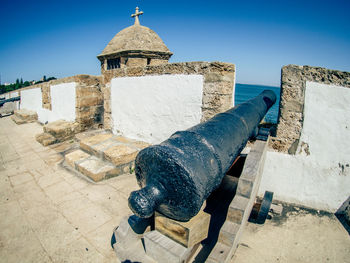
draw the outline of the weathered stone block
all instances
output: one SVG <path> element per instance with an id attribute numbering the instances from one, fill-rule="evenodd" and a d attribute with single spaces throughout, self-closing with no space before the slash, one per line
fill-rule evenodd
<path id="1" fill-rule="evenodd" d="M 235 72 L 235 65 L 230 63 L 218 62 L 212 62 L 210 63 L 209 64 L 210 72 L 222 73 L 227 72 Z"/>
<path id="2" fill-rule="evenodd" d="M 105 159 L 108 160 L 117 166 L 124 164 L 129 163 L 135 160 L 138 150 L 134 148 L 130 147 L 126 145 L 115 145 L 105 150 L 103 154 Z"/>
<path id="3" fill-rule="evenodd" d="M 97 105 L 103 104 L 103 101 L 102 96 L 101 96 L 97 94 L 92 97 L 90 97 L 78 98 L 76 102 L 77 103 L 76 107 L 80 108 L 81 107 L 89 107 Z"/>
<path id="4" fill-rule="evenodd" d="M 17 125 L 20 125 L 25 123 L 27 122 L 15 115 L 12 115 L 11 118 Z"/>
<path id="5" fill-rule="evenodd" d="M 161 65 L 155 66 L 146 66 L 144 69 L 145 76 L 146 75 L 160 75 L 164 73 L 164 66 L 162 63 Z"/>
<path id="6" fill-rule="evenodd" d="M 143 76 L 144 72 L 143 74 L 143 67 L 129 67 L 131 68 L 126 68 L 126 74 L 129 76 Z"/>
<path id="7" fill-rule="evenodd" d="M 26 122 L 32 122 L 37 120 L 38 118 L 38 116 L 36 112 L 34 111 L 23 109 L 19 109 L 21 110 L 15 110 L 14 114 L 19 118 Z"/>
<path id="8" fill-rule="evenodd" d="M 78 170 L 80 172 L 91 179 L 96 182 L 100 181 L 108 177 L 108 178 L 113 177 L 119 175 L 115 166 L 101 160 L 93 156 L 87 159 L 86 159 L 81 162 L 76 162 L 76 167 Z"/>
<path id="9" fill-rule="evenodd" d="M 185 70 L 184 69 L 184 64 L 182 63 L 174 63 L 170 64 L 166 64 L 162 65 L 164 70 L 164 74 L 183 74 Z"/>
<path id="10" fill-rule="evenodd" d="M 74 80 L 77 82 L 81 83 L 87 86 L 96 86 L 100 85 L 101 81 L 101 77 L 94 76 L 83 74 L 79 75 L 74 76 Z"/>
<path id="11" fill-rule="evenodd" d="M 90 155 L 85 152 L 81 150 L 77 150 L 75 151 L 65 155 L 65 161 L 73 168 L 75 168 L 75 163 L 78 162 L 82 161 L 90 157 Z"/>
<path id="12" fill-rule="evenodd" d="M 203 93 L 205 94 L 209 94 L 228 95 L 232 95 L 233 93 L 233 82 L 222 81 L 220 82 L 205 82 L 203 86 Z"/>
<path id="13" fill-rule="evenodd" d="M 148 232 L 144 236 L 146 254 L 158 262 L 179 263 L 185 262 L 186 258 L 191 253 L 191 248 L 187 248 L 183 246 L 162 234 L 156 230 Z"/>
<path id="14" fill-rule="evenodd" d="M 95 96 L 101 93 L 96 87 L 86 86 L 78 86 L 76 89 L 76 93 L 77 99 L 84 99 L 86 97 L 90 97 Z"/>
<path id="15" fill-rule="evenodd" d="M 206 108 L 202 107 L 202 115 L 201 122 L 207 121 L 209 119 L 213 117 L 217 114 L 221 112 L 216 108 Z"/>
<path id="16" fill-rule="evenodd" d="M 222 112 L 227 110 L 231 108 L 232 106 L 232 95 L 227 95 L 215 94 L 207 93 L 209 94 L 204 94 L 203 97 L 202 104 L 204 108 L 219 108 Z"/>
<path id="17" fill-rule="evenodd" d="M 92 148 L 93 145 L 98 144 L 109 139 L 114 135 L 109 133 L 104 133 L 102 134 L 98 134 L 94 136 L 90 137 L 87 138 L 80 141 L 80 148 L 88 152 L 93 153 L 94 153 L 94 150 Z"/>
<path id="18" fill-rule="evenodd" d="M 150 66 L 153 66 L 167 63 L 169 61 L 162 59 L 151 59 L 150 64 Z"/>
<path id="19" fill-rule="evenodd" d="M 68 122 L 64 120 L 57 120 L 59 121 L 52 122 L 48 124 L 46 124 L 43 128 L 44 132 L 49 133 L 54 136 L 57 140 L 61 141 L 69 139 L 74 137 L 74 135 L 77 131 L 79 124 L 74 122 Z"/>
<path id="20" fill-rule="evenodd" d="M 117 136 L 112 139 L 120 143 L 127 144 L 131 145 L 139 149 L 140 150 L 149 146 L 151 145 L 149 144 L 141 141 L 137 141 L 133 139 L 127 138 L 123 136 Z"/>
<path id="21" fill-rule="evenodd" d="M 220 82 L 222 81 L 227 82 L 231 82 L 233 83 L 235 78 L 235 74 L 234 72 L 230 73 L 220 74 L 222 73 L 214 72 L 209 72 L 205 74 L 204 77 L 205 82 L 209 83 L 212 82 Z"/>
<path id="22" fill-rule="evenodd" d="M 193 62 L 186 62 L 184 65 L 184 74 L 199 74 L 200 69 L 199 64 L 201 63 Z"/>
<path id="23" fill-rule="evenodd" d="M 35 136 L 36 140 L 44 146 L 47 146 L 53 144 L 57 142 L 57 139 L 53 136 L 51 134 L 47 133 L 44 132 L 44 133 L 39 134 Z"/>

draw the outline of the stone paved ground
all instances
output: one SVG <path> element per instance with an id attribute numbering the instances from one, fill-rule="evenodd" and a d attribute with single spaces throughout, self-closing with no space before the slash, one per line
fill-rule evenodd
<path id="1" fill-rule="evenodd" d="M 248 223 L 243 234 L 239 245 L 233 258 L 232 263 L 299 263 L 318 263 L 322 262 L 343 263 L 350 263 L 350 236 L 338 220 L 333 214 L 316 211 L 297 207 L 290 205 L 284 205 L 283 215 L 279 217 L 277 216 L 271 220 L 267 220 L 264 225 L 260 225 Z"/>
<path id="2" fill-rule="evenodd" d="M 98 183 L 93 183 L 66 170 L 59 164 L 63 158 L 60 153 L 70 146 L 70 142 L 52 147 L 44 147 L 35 140 L 35 135 L 42 132 L 42 127 L 37 123 L 17 125 L 8 117 L 0 118 L 0 262 L 117 262 L 116 256 L 110 246 L 110 240 L 113 229 L 118 225 L 122 217 L 131 214 L 126 202 L 130 191 L 137 189 L 135 176 L 127 174 Z M 276 218 L 261 225 L 248 223 L 232 263 L 288 262 L 350 262 L 350 238 L 348 234 L 333 215 L 325 215 L 297 209 L 286 210 L 280 219 Z"/>
<path id="3" fill-rule="evenodd" d="M 62 156 L 59 152 L 66 148 L 66 144 L 56 148 L 44 147 L 35 140 L 35 135 L 42 132 L 42 126 L 36 123 L 17 125 L 8 117 L 0 118 L 0 262 L 117 262 L 114 252 L 111 248 L 110 241 L 113 230 L 119 223 L 121 218 L 131 213 L 127 204 L 129 193 L 137 188 L 135 176 L 129 174 L 120 176 L 101 183 L 93 183 L 66 170 L 58 164 L 62 161 Z"/>

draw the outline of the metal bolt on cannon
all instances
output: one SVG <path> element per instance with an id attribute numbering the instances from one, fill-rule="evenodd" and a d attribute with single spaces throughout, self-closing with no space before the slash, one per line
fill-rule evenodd
<path id="1" fill-rule="evenodd" d="M 135 161 L 135 173 L 141 189 L 130 194 L 129 201 L 129 206 L 136 215 L 143 218 L 151 217 L 157 211 L 170 218 L 180 221 L 188 221 L 199 212 L 203 203 L 214 189 L 219 186 L 226 172 L 245 146 L 248 140 L 258 135 L 258 126 L 269 109 L 276 102 L 276 96 L 272 90 L 265 90 L 256 97 L 210 119 L 187 130 L 174 133 L 170 138 L 160 144 L 151 146 L 139 152 Z"/>

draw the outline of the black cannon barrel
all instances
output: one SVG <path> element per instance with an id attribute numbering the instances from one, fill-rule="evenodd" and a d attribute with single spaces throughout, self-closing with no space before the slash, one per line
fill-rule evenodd
<path id="1" fill-rule="evenodd" d="M 3 106 L 5 103 L 10 102 L 19 101 L 20 100 L 20 96 L 16 97 L 15 97 L 3 100 L 0 101 L 0 106 Z"/>
<path id="2" fill-rule="evenodd" d="M 273 91 L 265 90 L 260 95 L 237 106 L 223 113 L 218 114 L 209 120 L 184 131 L 179 131 L 175 133 L 168 139 L 160 144 L 151 146 L 140 151 L 135 160 L 135 172 L 138 183 L 142 189 L 131 193 L 129 199 L 129 207 L 137 216 L 145 218 L 152 216 L 155 210 L 170 218 L 181 221 L 187 221 L 198 213 L 203 203 L 212 191 L 219 186 L 226 172 L 245 146 L 248 140 L 257 135 L 257 126 L 264 117 L 269 108 L 275 103 L 276 97 Z"/>

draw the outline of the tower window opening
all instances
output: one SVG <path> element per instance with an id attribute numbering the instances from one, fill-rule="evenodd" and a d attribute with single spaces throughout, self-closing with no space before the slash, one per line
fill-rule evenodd
<path id="1" fill-rule="evenodd" d="M 108 70 L 118 68 L 120 68 L 120 58 L 117 58 L 113 59 L 108 59 L 107 62 L 107 68 Z"/>

